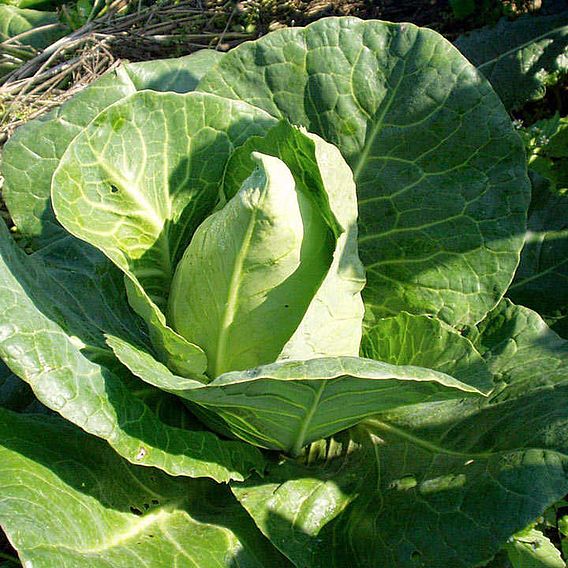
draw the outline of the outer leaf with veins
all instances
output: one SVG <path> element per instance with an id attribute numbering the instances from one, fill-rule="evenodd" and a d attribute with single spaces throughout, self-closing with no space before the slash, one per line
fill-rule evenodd
<path id="1" fill-rule="evenodd" d="M 223 482 L 231 478 L 243 479 L 252 468 L 262 468 L 263 460 L 257 451 L 242 444 L 238 449 L 232 441 L 228 445 L 209 432 L 183 430 L 166 426 L 146 406 L 129 387 L 128 382 L 120 375 L 124 373 L 105 346 L 103 333 L 111 331 L 145 344 L 140 321 L 127 309 L 123 290 L 119 288 L 122 278 L 106 263 L 89 247 L 74 249 L 66 239 L 57 242 L 29 257 L 12 241 L 5 226 L 0 222 L 0 353 L 13 372 L 29 383 L 39 400 L 91 434 L 108 440 L 118 453 L 133 462 L 156 466 L 175 475 L 208 476 Z M 82 259 L 85 275 L 76 270 L 78 257 Z M 61 254 L 55 269 L 45 258 L 52 261 Z M 71 255 L 70 265 L 64 263 L 65 255 Z M 93 272 L 100 279 L 94 284 L 91 279 Z"/>
<path id="2" fill-rule="evenodd" d="M 307 466 L 287 460 L 271 467 L 262 480 L 256 476 L 243 484 L 232 484 L 233 492 L 266 536 L 298 566 L 309 566 L 315 568 L 351 566 L 379 566 L 383 568 L 410 568 L 419 565 L 430 567 L 449 566 L 460 568 L 480 565 L 491 558 L 511 534 L 525 526 L 568 489 L 565 472 L 568 462 L 567 456 L 539 450 L 488 451 L 484 454 L 471 454 L 467 451 L 446 451 L 444 447 L 406 440 L 377 422 L 356 427 L 348 436 L 329 442 L 331 449 L 311 448 L 311 463 Z"/>
<path id="3" fill-rule="evenodd" d="M 107 341 L 119 359 L 137 376 L 152 385 L 177 395 L 195 404 L 194 410 L 205 409 L 204 419 L 214 428 L 265 448 L 279 449 L 296 454 L 307 444 L 345 429 L 378 412 L 401 408 L 414 408 L 418 403 L 476 396 L 483 394 L 477 388 L 463 383 L 450 376 L 426 368 L 393 365 L 372 360 L 353 357 L 334 357 L 310 359 L 305 361 L 282 361 L 248 370 L 225 373 L 206 385 L 174 375 L 148 353 L 118 338 L 109 336 Z"/>

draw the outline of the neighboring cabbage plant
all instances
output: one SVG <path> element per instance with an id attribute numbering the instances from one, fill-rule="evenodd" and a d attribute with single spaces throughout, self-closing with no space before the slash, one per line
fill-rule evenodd
<path id="1" fill-rule="evenodd" d="M 503 299 L 519 262 L 530 195 L 523 146 L 495 92 L 477 70 L 438 33 L 410 25 L 332 17 L 302 28 L 280 30 L 225 54 L 201 52 L 182 59 L 126 65 L 106 75 L 57 110 L 17 130 L 3 154 L 4 197 L 15 225 L 15 241 L 0 224 L 0 352 L 6 364 L 0 383 L 0 522 L 23 562 L 31 566 L 194 566 L 403 567 L 478 566 L 492 559 L 505 543 L 568 491 L 568 401 L 567 344 L 534 312 Z"/>

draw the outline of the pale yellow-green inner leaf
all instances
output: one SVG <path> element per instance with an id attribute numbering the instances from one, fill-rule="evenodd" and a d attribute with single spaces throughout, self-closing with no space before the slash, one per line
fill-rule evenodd
<path id="1" fill-rule="evenodd" d="M 288 167 L 278 158 L 256 153 L 258 167 L 224 208 L 209 217 L 197 230 L 176 271 L 169 300 L 169 316 L 173 326 L 181 334 L 204 349 L 208 358 L 208 372 L 213 377 L 232 370 L 241 370 L 274 361 L 299 324 L 310 302 L 330 267 L 333 248 L 331 232 L 320 213 L 304 195 L 299 192 Z"/>

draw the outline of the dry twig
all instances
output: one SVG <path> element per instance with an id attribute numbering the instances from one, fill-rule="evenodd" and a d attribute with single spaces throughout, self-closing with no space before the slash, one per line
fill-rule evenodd
<path id="1" fill-rule="evenodd" d="M 106 6 L 103 14 L 39 52 L 21 44 L 25 34 L 0 43 L 0 50 L 5 62 L 12 60 L 16 68 L 0 80 L 0 145 L 6 140 L 17 126 L 50 110 L 65 101 L 109 69 L 119 65 L 122 60 L 136 61 L 184 55 L 201 48 L 214 47 L 226 49 L 251 37 L 253 35 L 231 30 L 231 22 L 236 10 L 233 2 L 216 0 L 205 2 L 197 0 L 176 2 L 172 1 L 155 2 L 145 7 L 137 0 L 115 0 Z"/>

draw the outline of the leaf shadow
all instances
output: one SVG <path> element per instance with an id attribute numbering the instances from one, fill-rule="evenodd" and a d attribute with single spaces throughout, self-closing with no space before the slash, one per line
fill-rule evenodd
<path id="1" fill-rule="evenodd" d="M 299 566 L 314 568 L 337 565 L 401 568 L 480 565 L 493 557 L 510 536 L 535 520 L 544 510 L 568 491 L 568 460 L 554 452 L 538 449 L 497 450 L 482 456 L 456 451 L 434 450 L 426 444 L 416 444 L 390 433 L 370 428 L 366 434 L 376 434 L 359 448 L 332 458 L 325 457 L 309 466 L 286 460 L 269 467 L 262 479 L 255 475 L 243 484 L 231 483 L 237 497 L 255 518 L 271 542 Z"/>

